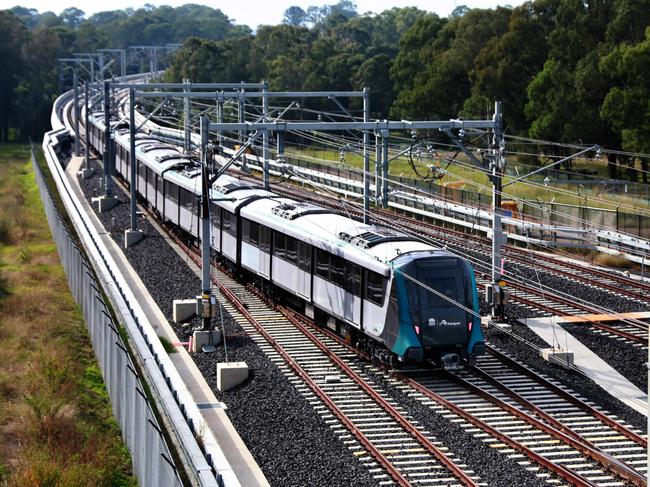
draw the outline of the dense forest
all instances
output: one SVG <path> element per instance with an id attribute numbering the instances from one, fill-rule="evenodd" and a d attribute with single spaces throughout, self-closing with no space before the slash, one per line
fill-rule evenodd
<path id="1" fill-rule="evenodd" d="M 86 18 L 81 10 L 70 8 L 57 15 L 18 7 L 0 12 L 0 57 L 13 60 L 0 74 L 0 97 L 2 140 L 7 140 L 10 126 L 21 136 L 40 134 L 47 121 L 47 113 L 57 87 L 57 58 L 69 53 L 106 47 L 119 48 L 134 44 L 183 43 L 165 76 L 170 82 L 188 78 L 195 82 L 257 80 L 266 79 L 273 90 L 346 90 L 370 87 L 373 115 L 380 118 L 445 119 L 452 117 L 483 117 L 490 113 L 494 99 L 502 99 L 507 133 L 563 142 L 598 143 L 608 148 L 650 153 L 650 0 L 535 0 L 514 8 L 479 9 L 457 8 L 447 19 L 415 8 L 394 8 L 378 14 L 360 14 L 352 1 L 344 0 L 332 6 L 287 9 L 281 25 L 261 25 L 254 32 L 231 21 L 221 11 L 198 5 L 104 12 Z"/>

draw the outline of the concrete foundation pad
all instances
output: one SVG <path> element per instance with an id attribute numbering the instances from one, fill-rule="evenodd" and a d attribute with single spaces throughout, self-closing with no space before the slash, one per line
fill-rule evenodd
<path id="1" fill-rule="evenodd" d="M 124 245 L 126 249 L 134 245 L 138 242 L 143 239 L 143 234 L 141 230 L 131 230 L 127 229 L 125 232 Z"/>
<path id="2" fill-rule="evenodd" d="M 217 363 L 217 388 L 222 392 L 238 385 L 245 381 L 248 377 L 248 365 L 244 362 L 231 362 L 227 363 Z"/>
<path id="3" fill-rule="evenodd" d="M 190 350 L 190 352 L 194 353 L 198 353 L 202 352 L 204 346 L 215 346 L 219 344 L 221 340 L 221 334 L 219 330 L 212 330 L 211 332 L 207 330 L 198 330 L 193 332 Z M 212 335 L 210 338 L 210 333 Z"/>
<path id="4" fill-rule="evenodd" d="M 91 178 L 94 174 L 94 170 L 91 168 L 84 168 L 77 172 L 78 176 L 82 179 L 87 179 Z"/>
<path id="5" fill-rule="evenodd" d="M 173 300 L 173 321 L 177 323 L 181 323 L 186 322 L 193 318 L 196 314 L 196 299 L 184 299 L 182 300 Z"/>
<path id="6" fill-rule="evenodd" d="M 558 348 L 544 348 L 539 351 L 541 357 L 548 362 L 552 364 L 558 365 L 563 367 L 569 369 L 574 365 L 574 356 L 573 352 L 564 349 Z"/>
<path id="7" fill-rule="evenodd" d="M 115 207 L 119 203 L 116 197 L 110 197 L 102 196 L 100 197 L 92 198 L 92 202 L 98 204 L 98 211 L 101 213 L 106 212 L 110 210 Z"/>

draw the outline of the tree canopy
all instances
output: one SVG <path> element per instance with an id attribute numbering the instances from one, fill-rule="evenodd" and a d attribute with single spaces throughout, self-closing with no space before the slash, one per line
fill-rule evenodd
<path id="1" fill-rule="evenodd" d="M 516 8 L 472 9 L 460 5 L 447 19 L 415 8 L 393 8 L 377 14 L 359 13 L 351 0 L 320 6 L 292 6 L 285 11 L 281 25 L 259 25 L 254 33 L 248 28 L 234 24 L 222 11 L 189 3 L 178 8 L 145 6 L 141 9 L 101 12 L 88 17 L 74 6 L 57 15 L 20 7 L 0 12 L 1 57 L 16 60 L 0 73 L 0 96 L 2 136 L 6 141 L 9 126 L 19 128 L 24 135 L 40 112 L 13 110 L 15 93 L 29 98 L 32 107 L 51 104 L 57 73 L 53 60 L 57 55 L 106 47 L 119 48 L 134 44 L 158 44 L 182 42 L 164 78 L 169 81 L 259 81 L 265 78 L 273 90 L 355 90 L 370 87 L 372 116 L 427 119 L 490 116 L 494 100 L 502 100 L 507 133 L 558 141 L 592 143 L 628 151 L 650 152 L 650 0 L 533 0 Z"/>

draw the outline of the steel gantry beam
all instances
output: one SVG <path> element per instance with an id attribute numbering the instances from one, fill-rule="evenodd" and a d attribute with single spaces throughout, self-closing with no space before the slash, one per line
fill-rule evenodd
<path id="1" fill-rule="evenodd" d="M 127 57 L 126 53 L 126 49 L 98 49 L 98 52 L 101 53 L 118 54 L 120 59 L 120 74 L 121 78 L 125 78 L 126 76 Z"/>
<path id="2" fill-rule="evenodd" d="M 450 129 L 466 129 L 470 128 L 485 129 L 494 127 L 494 120 L 456 120 L 452 119 L 445 121 L 410 121 L 404 120 L 398 121 L 342 122 L 327 122 L 315 121 L 293 122 L 276 121 L 235 123 L 236 122 L 218 123 L 210 122 L 210 131 L 237 131 L 242 130 L 251 132 L 261 130 L 277 131 L 281 129 L 289 131 L 337 131 L 356 130 L 360 131 L 367 130 L 380 132 L 384 130 L 397 131 L 418 130 Z M 275 93 L 269 92 L 268 97 L 275 97 Z"/>
<path id="3" fill-rule="evenodd" d="M 136 53 L 144 53 L 148 57 L 151 73 L 156 73 L 158 70 L 158 64 L 164 54 L 168 54 L 173 51 L 181 47 L 181 44 L 168 44 L 164 45 L 143 45 L 129 46 L 130 50 Z"/>
<path id="4" fill-rule="evenodd" d="M 501 202 L 502 180 L 505 168 L 505 159 L 503 155 L 505 149 L 502 125 L 501 103 L 496 101 L 493 119 L 481 120 L 467 120 L 453 119 L 441 121 L 393 121 L 389 120 L 377 121 L 369 121 L 369 105 L 366 89 L 361 94 L 364 98 L 364 121 L 344 122 L 302 121 L 298 122 L 284 121 L 271 121 L 263 117 L 260 121 L 229 123 L 208 123 L 205 131 L 230 132 L 281 133 L 307 131 L 349 131 L 354 130 L 363 132 L 363 184 L 364 222 L 368 224 L 370 163 L 368 151 L 369 131 L 374 132 L 376 137 L 376 150 L 377 170 L 376 187 L 377 203 L 384 207 L 388 207 L 388 186 L 389 144 L 391 131 L 438 130 L 453 135 L 453 130 L 482 129 L 491 130 L 493 135 L 490 147 L 492 180 L 493 184 L 492 225 L 492 281 L 488 294 L 494 317 L 503 318 L 505 304 L 507 300 L 507 293 L 502 277 L 502 265 L 501 250 L 504 240 L 501 220 L 502 216 Z M 301 96 L 303 92 L 268 92 L 263 89 L 262 93 L 246 93 L 250 97 L 262 95 L 263 99 Z M 264 150 L 264 184 L 268 189 L 269 171 L 269 161 Z M 332 96 L 332 93 L 318 92 L 316 96 Z M 357 96 L 360 92 L 341 92 Z"/>
<path id="5" fill-rule="evenodd" d="M 446 133 L 456 141 L 461 140 L 452 132 L 473 129 L 486 129 L 492 132 L 490 156 L 493 187 L 493 225 L 492 300 L 493 314 L 502 316 L 506 295 L 501 278 L 501 246 L 503 242 L 501 219 L 501 188 L 505 165 L 501 107 L 500 101 L 495 103 L 495 112 L 492 119 L 480 120 L 466 120 L 454 119 L 437 121 L 383 120 L 370 121 L 370 108 L 369 93 L 366 88 L 362 91 L 276 92 L 269 91 L 266 83 L 190 83 L 186 80 L 182 83 L 129 84 L 125 83 L 110 83 L 114 89 L 129 89 L 130 101 L 133 107 L 136 98 L 176 98 L 184 100 L 184 128 L 185 150 L 191 149 L 190 99 L 216 99 L 216 112 L 217 122 L 211 122 L 207 116 L 202 116 L 201 121 L 202 158 L 205 166 L 208 160 L 208 134 L 215 131 L 220 144 L 224 132 L 238 132 L 240 143 L 244 138 L 244 133 L 254 133 L 226 165 L 231 165 L 244 150 L 262 135 L 263 183 L 265 188 L 269 189 L 270 161 L 269 133 L 278 134 L 277 154 L 284 154 L 284 136 L 288 132 L 321 131 L 363 131 L 363 192 L 364 222 L 369 223 L 370 196 L 370 133 L 375 133 L 377 161 L 376 184 L 377 203 L 384 207 L 388 206 L 388 165 L 390 161 L 389 150 L 391 131 L 438 130 Z M 293 98 L 327 98 L 338 104 L 337 97 L 360 97 L 363 102 L 363 120 L 345 121 L 286 121 L 270 118 L 269 105 L 270 99 Z M 253 121 L 245 121 L 242 104 L 252 98 L 262 99 L 261 117 Z M 223 104 L 227 99 L 238 102 L 238 122 L 223 122 Z M 174 89 L 183 91 L 152 91 Z M 260 91 L 242 91 L 248 88 Z M 192 91 L 194 87 L 204 91 Z M 135 124 L 132 116 L 131 125 Z M 208 169 L 204 168 L 207 177 Z"/>

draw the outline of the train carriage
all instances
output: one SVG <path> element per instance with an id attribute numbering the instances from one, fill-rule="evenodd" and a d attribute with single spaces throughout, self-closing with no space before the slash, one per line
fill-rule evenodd
<path id="1" fill-rule="evenodd" d="M 210 187 L 211 247 L 238 272 L 244 273 L 289 296 L 312 317 L 324 316 L 329 324 L 372 354 L 384 360 L 395 357 L 401 360 L 432 360 L 446 367 L 457 367 L 462 361 L 471 362 L 485 350 L 478 316 L 478 300 L 473 270 L 467 261 L 401 232 L 382 226 L 368 225 L 331 210 L 277 195 L 258 186 L 224 174 Z M 136 145 L 138 168 L 136 184 L 139 196 L 158 212 L 163 220 L 199 240 L 200 218 L 201 168 L 196 160 L 181 153 L 177 148 L 146 136 L 139 136 Z M 129 181 L 129 134 L 120 129 L 116 134 L 116 169 L 121 177 Z M 91 140 L 99 151 L 103 147 L 102 120 L 94 119 Z"/>

